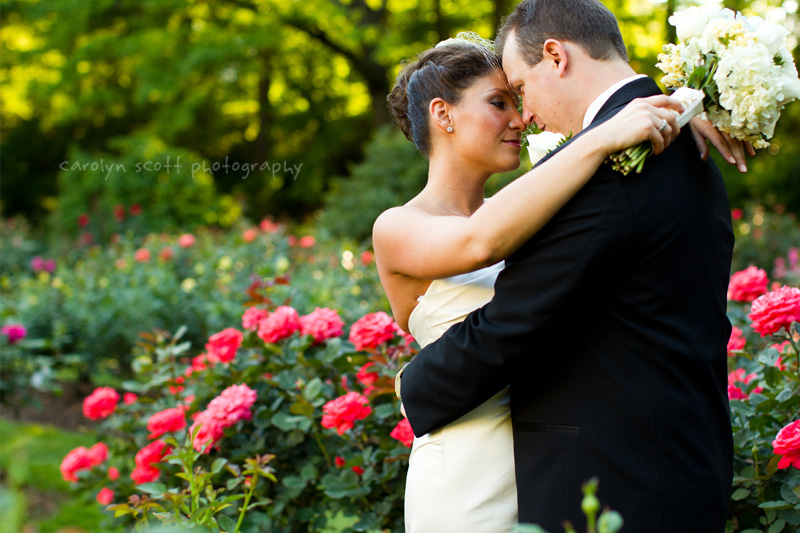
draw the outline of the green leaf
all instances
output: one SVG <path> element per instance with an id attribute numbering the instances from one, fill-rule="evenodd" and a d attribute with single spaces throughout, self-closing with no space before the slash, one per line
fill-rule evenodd
<path id="1" fill-rule="evenodd" d="M 306 484 L 306 480 L 301 477 L 294 475 L 290 475 L 282 478 L 281 484 L 289 488 L 300 490 L 304 488 Z"/>
<path id="2" fill-rule="evenodd" d="M 731 500 L 737 501 L 741 500 L 747 497 L 751 494 L 751 491 L 747 489 L 741 488 L 735 491 L 731 496 Z"/>
<path id="3" fill-rule="evenodd" d="M 217 522 L 220 527 L 222 531 L 230 532 L 236 529 L 236 522 L 231 518 L 226 515 L 221 514 L 216 516 Z"/>
<path id="4" fill-rule="evenodd" d="M 303 391 L 303 395 L 307 400 L 312 401 L 319 395 L 322 390 L 322 382 L 317 376 L 307 383 Z"/>
<path id="5" fill-rule="evenodd" d="M 779 402 L 783 402 L 791 398 L 793 393 L 792 394 L 792 389 L 788 387 L 786 387 L 777 395 L 775 399 Z"/>
<path id="6" fill-rule="evenodd" d="M 772 524 L 768 530 L 768 533 L 780 533 L 784 528 L 786 524 L 786 520 L 778 519 Z"/>
<path id="7" fill-rule="evenodd" d="M 800 502 L 800 479 L 795 479 L 785 482 L 781 487 L 781 497 L 788 502 L 795 504 Z M 775 456 L 776 460 L 780 456 Z"/>
<path id="8" fill-rule="evenodd" d="M 163 494 L 166 490 L 166 485 L 162 483 L 154 483 L 145 483 L 137 486 L 136 488 L 141 491 L 150 494 Z"/>
<path id="9" fill-rule="evenodd" d="M 228 461 L 224 458 L 217 458 L 213 463 L 211 468 L 211 472 L 215 474 L 218 473 L 224 468 Z"/>
<path id="10" fill-rule="evenodd" d="M 759 504 L 759 508 L 767 510 L 789 509 L 793 506 L 788 502 L 784 501 L 770 501 Z"/>
<path id="11" fill-rule="evenodd" d="M 302 467 L 300 473 L 303 479 L 310 481 L 316 480 L 318 476 L 318 472 L 313 464 L 308 463 Z"/>
<path id="12" fill-rule="evenodd" d="M 549 533 L 541 527 L 537 525 L 527 524 L 520 524 L 518 527 L 518 533 Z"/>

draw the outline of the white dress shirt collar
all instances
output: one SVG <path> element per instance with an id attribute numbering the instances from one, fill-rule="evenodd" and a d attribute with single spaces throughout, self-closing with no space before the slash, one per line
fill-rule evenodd
<path id="1" fill-rule="evenodd" d="M 610 87 L 596 98 L 588 108 L 584 116 L 582 128 L 585 129 L 590 125 L 602 107 L 612 95 L 625 85 L 635 80 L 646 77 L 643 73 L 621 80 Z"/>

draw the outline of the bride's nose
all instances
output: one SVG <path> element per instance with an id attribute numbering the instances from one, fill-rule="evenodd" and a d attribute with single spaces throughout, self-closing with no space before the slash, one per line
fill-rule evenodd
<path id="1" fill-rule="evenodd" d="M 521 131 L 525 129 L 525 124 L 523 121 L 522 116 L 518 113 L 514 112 L 513 117 L 509 123 L 509 129 L 516 131 Z"/>

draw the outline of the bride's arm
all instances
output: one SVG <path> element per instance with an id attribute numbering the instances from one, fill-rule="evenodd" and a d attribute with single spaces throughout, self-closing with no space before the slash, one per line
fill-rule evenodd
<path id="1" fill-rule="evenodd" d="M 387 210 L 376 220 L 373 231 L 373 241 L 377 258 L 386 272 L 402 274 L 421 279 L 437 279 L 472 271 L 505 259 L 545 225 L 586 183 L 610 154 L 648 140 L 653 142 L 657 155 L 680 133 L 675 121 L 676 115 L 667 107 L 680 111 L 681 107 L 677 101 L 662 95 L 633 101 L 611 119 L 578 137 L 558 153 L 502 189 L 468 218 L 434 216 L 410 205 Z M 662 132 L 657 131 L 664 118 L 669 124 Z"/>

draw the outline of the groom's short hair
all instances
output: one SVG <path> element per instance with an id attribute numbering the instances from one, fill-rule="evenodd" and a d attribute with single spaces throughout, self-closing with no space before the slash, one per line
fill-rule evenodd
<path id="1" fill-rule="evenodd" d="M 590 57 L 596 60 L 607 60 L 618 57 L 628 61 L 625 45 L 615 16 L 599 0 L 525 0 L 506 18 L 498 32 L 496 50 L 501 54 L 510 33 L 514 33 L 520 47 L 522 56 L 531 67 L 541 62 L 543 55 L 543 44 L 548 38 L 575 43 L 582 47 Z"/>

